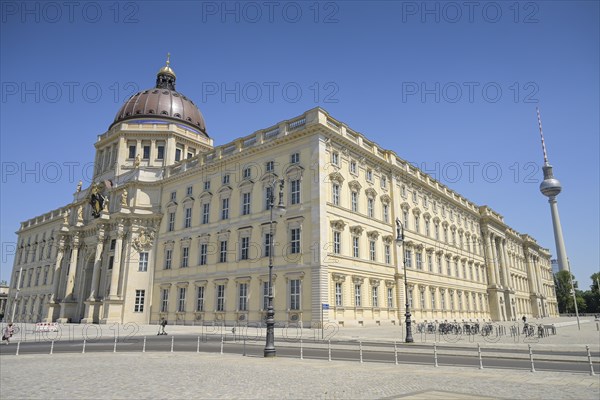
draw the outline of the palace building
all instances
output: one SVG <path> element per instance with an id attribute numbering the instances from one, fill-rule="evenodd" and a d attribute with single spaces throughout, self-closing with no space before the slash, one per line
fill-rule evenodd
<path id="1" fill-rule="evenodd" d="M 172 324 L 262 324 L 265 319 L 269 290 L 269 263 L 272 259 L 275 323 L 317 327 L 323 321 L 345 325 L 399 324 L 404 314 L 407 295 L 414 320 L 511 320 L 526 317 L 558 316 L 549 250 L 540 246 L 535 239 L 508 226 L 500 214 L 486 206 L 477 205 L 332 116 L 318 107 L 225 144 L 215 145 L 197 105 L 175 89 L 176 75 L 168 63 L 158 72 L 155 87 L 136 93 L 121 107 L 107 131 L 97 137 L 94 178 L 87 189 L 78 184 L 72 203 L 21 223 L 6 312 L 14 322 L 155 323 L 164 317 Z M 397 241 L 396 218 L 404 225 L 404 241 Z M 286 214 L 272 216 L 280 201 Z M 404 284 L 404 262 L 407 273 L 408 291 Z"/>

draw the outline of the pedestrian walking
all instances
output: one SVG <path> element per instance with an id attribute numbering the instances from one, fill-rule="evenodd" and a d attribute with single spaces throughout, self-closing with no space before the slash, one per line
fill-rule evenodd
<path id="1" fill-rule="evenodd" d="M 3 332 L 2 339 L 2 341 L 6 341 L 6 345 L 8 345 L 10 341 L 10 338 L 13 336 L 14 332 L 13 323 L 9 323 L 5 328 Z"/>
<path id="2" fill-rule="evenodd" d="M 159 323 L 159 331 L 157 335 L 167 335 L 165 328 L 167 324 L 167 320 L 165 318 L 161 318 L 160 322 Z"/>

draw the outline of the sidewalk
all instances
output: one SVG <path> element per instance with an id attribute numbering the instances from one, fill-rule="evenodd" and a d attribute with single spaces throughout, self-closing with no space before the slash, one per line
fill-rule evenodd
<path id="1" fill-rule="evenodd" d="M 599 377 L 582 374 L 513 371 L 500 369 L 480 370 L 476 368 L 442 367 L 437 368 L 417 365 L 400 365 L 372 363 L 358 363 L 282 358 L 268 359 L 227 354 L 222 355 L 202 353 L 88 353 L 84 354 L 26 355 L 15 357 L 0 357 L 1 382 L 0 399 L 61 399 L 68 398 L 127 399 L 150 398 L 185 399 L 193 398 L 206 399 L 222 398 L 229 399 L 310 399 L 483 399 L 598 399 L 600 395 Z"/>
<path id="2" fill-rule="evenodd" d="M 539 349 L 561 351 L 585 351 L 585 346 L 589 345 L 592 352 L 596 353 L 600 351 L 600 334 L 598 322 L 594 321 L 592 317 L 581 318 L 580 322 L 581 330 L 578 329 L 575 318 L 563 318 L 531 320 L 532 324 L 557 325 L 557 334 L 541 338 L 510 335 L 510 326 L 518 326 L 518 332 L 522 331 L 523 323 L 504 322 L 494 323 L 494 327 L 504 326 L 506 334 L 502 336 L 493 335 L 488 336 L 463 334 L 459 335 L 450 334 L 446 335 L 418 333 L 413 325 L 413 337 L 415 343 L 428 344 L 438 343 L 444 345 L 474 347 L 479 343 L 483 347 L 527 349 L 529 345 Z M 16 324 L 20 330 L 11 341 L 42 341 L 61 340 L 78 341 L 117 337 L 124 338 L 135 336 L 154 336 L 158 331 L 158 325 L 141 325 L 130 323 L 101 325 L 93 324 L 57 324 L 58 332 L 34 332 L 35 324 Z M 301 338 L 305 341 L 367 341 L 392 342 L 403 343 L 405 335 L 405 326 L 340 327 L 334 324 L 326 324 L 324 329 L 303 329 L 293 326 L 275 329 L 275 338 L 277 342 L 297 343 Z M 232 326 L 194 326 L 168 325 L 166 329 L 169 335 L 223 335 L 227 339 L 233 339 Z M 265 336 L 265 327 L 247 326 L 237 326 L 235 334 L 237 340 L 261 341 Z"/>

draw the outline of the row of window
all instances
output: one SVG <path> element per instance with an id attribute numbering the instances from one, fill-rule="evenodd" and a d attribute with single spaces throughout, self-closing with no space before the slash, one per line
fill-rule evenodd
<path id="1" fill-rule="evenodd" d="M 351 304 L 356 307 L 361 307 L 366 306 L 363 296 L 364 286 L 362 283 L 354 283 L 354 302 Z M 334 295 L 335 299 L 335 305 L 338 307 L 342 307 L 350 304 L 345 303 L 346 299 L 344 298 L 343 283 L 339 282 L 335 282 L 335 291 Z M 370 306 L 375 308 L 380 307 L 384 307 L 383 303 L 380 299 L 380 289 L 378 285 L 372 285 L 370 288 L 371 299 Z M 386 287 L 387 308 L 394 308 L 394 291 L 392 287 Z"/>
<path id="2" fill-rule="evenodd" d="M 442 310 L 486 312 L 488 311 L 487 303 L 488 299 L 486 294 L 462 291 L 455 292 L 449 289 L 443 289 L 431 288 L 418 291 L 418 295 L 417 304 L 414 304 L 414 287 L 409 287 L 408 294 L 408 301 L 410 309 L 433 310 Z"/>
<path id="3" fill-rule="evenodd" d="M 466 262 L 462 261 L 459 268 L 459 263 L 458 259 L 446 256 L 443 260 L 442 255 L 436 254 L 434 266 L 434 254 L 427 254 L 424 260 L 422 251 L 418 250 L 414 251 L 414 264 L 413 261 L 413 251 L 410 249 L 405 249 L 404 254 L 404 261 L 407 268 L 414 268 L 418 270 L 425 270 L 431 272 L 437 271 L 438 274 L 444 274 L 444 270 L 447 276 L 452 276 L 472 281 L 486 283 L 487 279 L 486 271 L 484 265 L 474 264 L 470 263 L 468 267 Z"/>
<path id="4" fill-rule="evenodd" d="M 271 243 L 272 237 L 270 233 L 264 233 L 263 238 L 262 247 L 250 241 L 250 236 L 242 236 L 237 244 L 238 248 L 238 255 L 237 260 L 252 260 L 261 257 L 269 257 L 271 250 L 275 243 Z M 207 265 L 209 262 L 209 256 L 216 255 L 216 263 L 223 263 L 233 261 L 230 256 L 232 252 L 229 248 L 229 240 L 220 240 L 215 243 L 209 242 L 203 242 L 199 244 L 198 251 L 198 265 Z M 301 228 L 289 228 L 289 243 L 284 249 L 285 254 L 300 254 L 301 250 Z M 190 245 L 184 245 L 180 247 L 181 251 L 180 258 L 180 267 L 185 268 L 190 266 Z M 174 249 L 166 248 L 164 256 L 164 269 L 173 269 Z M 145 263 L 142 267 L 142 257 L 140 253 L 140 271 L 145 271 L 147 266 L 147 255 L 144 259 Z"/>
<path id="5" fill-rule="evenodd" d="M 188 293 L 189 291 L 187 286 L 176 286 L 176 292 L 175 306 L 174 310 L 170 310 L 169 305 L 171 289 L 167 288 L 161 288 L 160 295 L 160 312 L 167 312 L 171 311 L 180 312 L 186 312 L 190 311 L 199 312 L 206 312 L 207 286 L 196 286 L 194 296 L 194 304 L 188 304 Z M 301 279 L 290 279 L 288 283 L 287 309 L 292 310 L 301 310 Z M 236 299 L 235 310 L 230 311 L 249 311 L 250 305 L 251 295 L 249 283 L 243 283 L 236 284 Z M 226 293 L 227 288 L 225 284 L 217 284 L 213 293 L 214 301 L 212 310 L 216 312 L 223 312 L 227 310 Z M 263 311 L 267 309 L 269 304 L 269 286 L 268 282 L 261 282 L 260 291 L 261 289 L 259 309 Z M 141 311 L 143 311 L 143 293 L 141 295 Z M 137 298 L 137 292 L 143 292 L 143 291 L 136 291 L 136 300 Z M 136 301 L 136 307 L 139 305 Z"/>
<path id="6" fill-rule="evenodd" d="M 358 164 L 356 160 L 350 160 L 349 165 L 349 172 L 357 177 L 359 175 L 358 168 Z M 331 153 L 331 164 L 337 167 L 340 167 L 340 157 L 339 152 L 335 151 Z M 365 178 L 367 182 L 374 183 L 373 172 L 371 168 L 367 168 L 365 172 Z M 387 177 L 383 173 L 380 177 L 380 184 L 382 188 L 387 188 Z"/>
<path id="7" fill-rule="evenodd" d="M 36 287 L 42 285 L 52 284 L 53 279 L 49 281 L 50 266 L 48 265 L 44 267 L 31 268 L 27 270 L 23 270 L 21 274 L 21 279 L 20 283 L 19 288 L 28 287 Z M 19 280 L 20 271 L 14 271 L 14 276 L 12 282 L 12 286 L 15 290 L 17 287 L 17 283 Z M 28 283 L 25 285 L 26 281 Z"/>
<path id="8" fill-rule="evenodd" d="M 301 200 L 301 181 L 298 179 L 289 181 L 290 186 L 289 193 L 289 204 L 292 205 L 300 204 Z M 252 212 L 252 198 L 250 189 L 246 189 L 248 190 L 241 193 L 240 204 L 240 215 L 250 215 Z M 231 218 L 230 197 L 221 197 L 219 205 L 219 220 L 227 220 Z M 207 224 L 211 223 L 211 204 L 210 200 L 203 200 L 201 203 L 201 213 L 200 224 Z M 192 227 L 193 206 L 192 203 L 184 206 L 182 226 L 184 229 Z M 167 227 L 167 231 L 174 231 L 176 226 L 176 215 L 175 211 L 168 212 Z M 272 194 L 271 187 L 267 187 L 265 190 L 264 210 L 269 210 L 271 206 Z M 188 189 L 188 195 L 190 195 L 191 189 L 191 185 Z M 174 200 L 174 197 L 172 192 L 171 200 Z"/>
<path id="9" fill-rule="evenodd" d="M 36 261 L 36 254 L 37 256 L 37 261 L 42 261 L 42 260 L 51 258 L 52 254 L 52 246 L 50 243 L 49 245 L 41 244 L 38 249 L 37 245 L 34 245 L 32 249 L 22 247 L 18 250 L 16 258 L 16 265 L 25 264 Z"/>

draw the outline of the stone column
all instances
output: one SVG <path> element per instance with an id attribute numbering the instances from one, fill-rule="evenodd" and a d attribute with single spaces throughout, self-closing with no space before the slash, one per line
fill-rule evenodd
<path id="1" fill-rule="evenodd" d="M 496 280 L 494 268 L 493 255 L 491 241 L 491 234 L 487 233 L 483 233 L 483 238 L 485 246 L 486 259 L 487 263 L 488 279 L 488 284 L 492 286 L 496 286 Z"/>
<path id="2" fill-rule="evenodd" d="M 65 300 L 72 301 L 74 300 L 74 296 L 75 274 L 77 268 L 78 254 L 80 242 L 79 241 L 79 235 L 75 234 L 73 237 L 71 247 L 72 249 L 70 261 L 68 273 L 66 281 L 65 296 Z"/>
<path id="3" fill-rule="evenodd" d="M 60 282 L 61 266 L 64 255 L 65 245 L 64 240 L 64 236 L 59 239 L 56 260 L 52 277 L 53 281 L 53 290 L 51 294 L 50 302 L 56 302 L 59 296 L 58 292 L 59 290 Z"/>
<path id="4" fill-rule="evenodd" d="M 499 263 L 499 259 L 497 250 L 497 246 L 496 239 L 495 235 L 491 234 L 490 236 L 490 240 L 492 249 L 492 254 L 493 262 L 495 277 L 496 281 L 499 286 L 502 286 L 502 281 L 500 276 L 499 267 L 500 269 Z"/>
<path id="5" fill-rule="evenodd" d="M 96 250 L 93 269 L 91 284 L 90 294 L 87 300 L 90 301 L 95 301 L 99 283 L 98 280 L 100 273 L 101 264 L 102 258 L 103 245 L 104 237 L 104 230 L 102 225 L 99 225 L 99 228 L 97 238 Z"/>
<path id="6" fill-rule="evenodd" d="M 505 244 L 505 239 L 500 239 L 499 242 L 499 251 L 501 260 L 502 268 L 502 272 L 504 283 L 505 288 L 509 288 L 510 286 L 508 267 Z"/>
<path id="7" fill-rule="evenodd" d="M 530 294 L 532 294 L 536 293 L 537 284 L 536 281 L 535 272 L 533 268 L 532 257 L 531 255 L 527 255 L 526 258 L 527 271 L 529 290 Z"/>
<path id="8" fill-rule="evenodd" d="M 110 284 L 110 288 L 109 299 L 113 300 L 118 298 L 118 288 L 120 273 L 122 243 L 125 235 L 124 230 L 123 224 L 119 223 L 117 230 L 117 236 L 115 248 L 113 265 Z"/>

